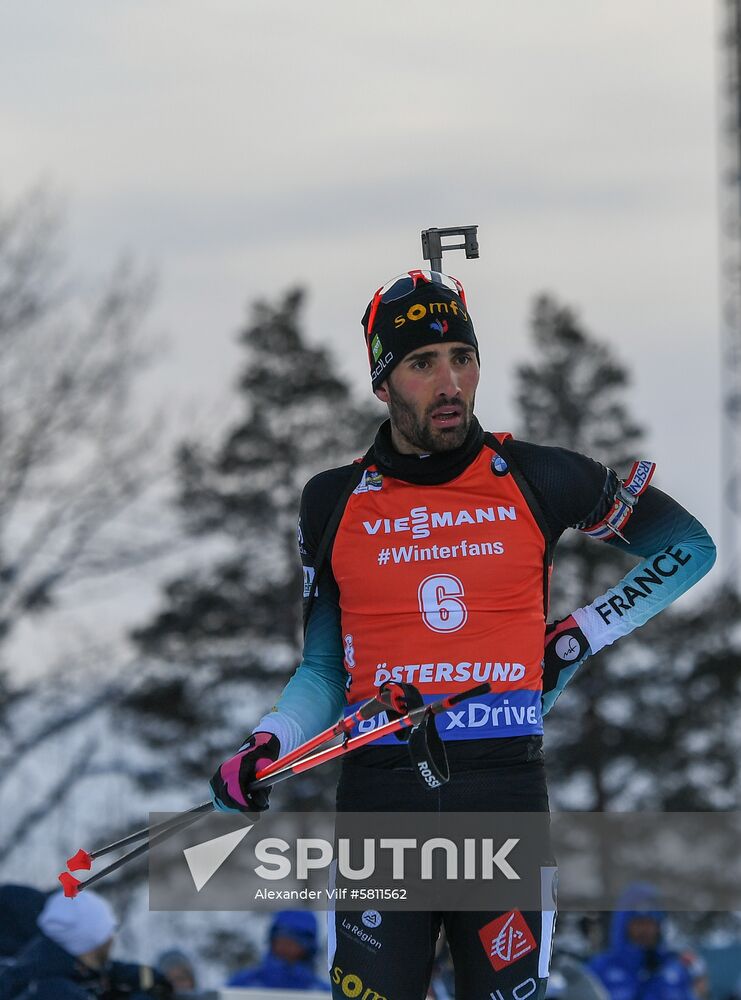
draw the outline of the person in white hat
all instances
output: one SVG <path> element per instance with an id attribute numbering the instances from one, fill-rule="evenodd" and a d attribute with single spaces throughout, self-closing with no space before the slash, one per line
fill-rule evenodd
<path id="1" fill-rule="evenodd" d="M 0 974 L 0 1000 L 66 1000 L 87 1000 L 102 995 L 117 996 L 119 987 L 130 1000 L 171 997 L 172 992 L 166 979 L 148 967 L 108 960 L 117 927 L 117 920 L 109 903 L 91 890 L 86 890 L 74 899 L 67 899 L 61 891 L 49 896 L 36 922 L 40 932 L 19 955 L 15 964 Z"/>
<path id="2" fill-rule="evenodd" d="M 38 928 L 50 939 L 89 968 L 99 970 L 106 964 L 117 926 L 117 922 L 110 904 L 100 896 L 89 890 L 82 893 L 74 900 L 68 899 L 61 892 L 50 896 L 37 920 Z"/>

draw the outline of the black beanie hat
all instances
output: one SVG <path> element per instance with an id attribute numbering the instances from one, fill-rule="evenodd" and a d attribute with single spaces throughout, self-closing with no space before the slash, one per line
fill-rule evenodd
<path id="1" fill-rule="evenodd" d="M 449 342 L 460 342 L 473 346 L 479 359 L 478 344 L 472 322 L 468 313 L 463 286 L 455 279 L 435 271 L 409 271 L 381 287 L 370 302 L 361 321 L 365 334 L 371 372 L 372 388 L 376 389 L 388 377 L 395 366 L 409 353 L 432 343 Z"/>

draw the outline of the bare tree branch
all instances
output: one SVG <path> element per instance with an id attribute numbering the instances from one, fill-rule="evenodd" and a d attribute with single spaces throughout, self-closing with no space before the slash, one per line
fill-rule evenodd
<path id="1" fill-rule="evenodd" d="M 124 549 L 114 528 L 164 476 L 169 465 L 157 451 L 158 426 L 137 421 L 130 405 L 133 382 L 152 354 L 141 335 L 142 322 L 152 298 L 152 279 L 123 260 L 94 298 L 80 293 L 65 277 L 57 247 L 60 231 L 59 215 L 42 189 L 9 208 L 0 207 L 0 514 L 0 643 L 7 639 L 28 614 L 37 614 L 55 603 L 66 584 L 101 572 L 114 573 Z M 167 544 L 130 533 L 121 564 L 128 568 L 163 554 Z"/>
<path id="2" fill-rule="evenodd" d="M 114 704 L 121 696 L 126 688 L 120 683 L 111 683 L 102 688 L 98 688 L 91 696 L 68 711 L 58 715 L 51 719 L 46 718 L 31 733 L 11 744 L 10 748 L 0 759 L 0 789 L 12 775 L 13 771 L 28 754 L 35 751 L 50 739 L 75 726 L 83 720 L 88 718 L 101 707 Z"/>
<path id="3" fill-rule="evenodd" d="M 14 335 L 23 331 L 60 298 L 61 291 L 56 282 L 50 283 L 47 277 L 54 267 L 57 254 L 56 245 L 59 229 L 59 209 L 46 189 L 38 185 L 15 205 L 4 211 L 0 205 L 0 341 L 6 335 Z"/>
<path id="4" fill-rule="evenodd" d="M 88 771 L 91 765 L 92 755 L 96 745 L 96 740 L 92 738 L 85 742 L 79 752 L 75 754 L 66 768 L 55 779 L 53 801 L 44 796 L 33 806 L 22 813 L 8 833 L 4 835 L 4 841 L 0 846 L 0 865 L 16 850 L 19 844 L 37 824 L 47 817 L 52 808 L 56 808 L 74 786 Z"/>

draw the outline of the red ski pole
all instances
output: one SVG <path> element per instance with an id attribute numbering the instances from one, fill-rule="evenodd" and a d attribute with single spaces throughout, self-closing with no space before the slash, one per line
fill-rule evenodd
<path id="1" fill-rule="evenodd" d="M 351 752 L 379 738 L 416 725 L 427 715 L 436 715 L 466 699 L 488 693 L 491 684 L 482 683 L 429 704 L 421 706 L 370 731 L 314 753 L 310 751 L 338 735 L 346 735 L 357 722 L 373 717 L 380 710 L 394 707 L 378 698 L 367 703 L 354 713 L 259 771 L 249 787 L 249 791 L 273 784 L 309 770 L 327 761 Z M 89 867 L 89 861 L 125 844 L 146 836 L 146 842 L 85 881 L 78 880 L 68 872 L 61 873 L 59 878 L 66 896 L 74 897 L 83 889 L 145 853 L 152 847 L 199 820 L 213 808 L 212 802 L 208 801 L 162 823 L 146 828 L 119 841 L 93 852 L 78 851 L 68 862 L 69 866 L 81 861 L 76 867 Z M 374 704 L 379 707 L 372 711 Z"/>
<path id="2" fill-rule="evenodd" d="M 482 683 L 466 690 L 412 710 L 400 718 L 390 721 L 375 729 L 347 740 L 342 743 L 302 758 L 295 763 L 287 766 L 282 758 L 258 772 L 255 781 L 247 788 L 250 791 L 279 782 L 293 775 L 302 773 L 325 762 L 353 751 L 385 735 L 394 733 L 403 728 L 412 728 L 428 714 L 436 715 L 466 699 L 488 693 L 490 689 L 489 683 Z"/>
<path id="3" fill-rule="evenodd" d="M 90 870 L 94 860 L 125 846 L 170 830 L 174 833 L 186 819 L 210 812 L 213 807 L 212 801 L 208 801 L 155 825 L 143 828 L 125 837 L 103 847 L 90 852 L 81 849 L 67 860 L 67 866 L 70 871 Z M 382 699 L 371 699 L 353 713 L 299 746 L 275 762 L 282 768 L 303 757 L 324 743 L 351 730 L 358 722 L 370 719 L 382 711 L 395 708 L 390 702 Z"/>

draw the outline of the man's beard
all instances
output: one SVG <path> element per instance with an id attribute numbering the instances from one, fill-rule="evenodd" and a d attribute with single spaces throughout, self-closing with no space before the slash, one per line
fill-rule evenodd
<path id="1" fill-rule="evenodd" d="M 387 383 L 389 395 L 389 409 L 392 425 L 405 438 L 408 443 L 426 453 L 445 452 L 460 447 L 465 440 L 470 427 L 473 410 L 473 398 L 469 405 L 460 400 L 438 399 L 420 418 L 404 398 L 395 391 L 389 379 Z M 431 414 L 444 405 L 462 406 L 461 423 L 457 426 L 446 428 L 434 428 L 429 421 Z"/>

